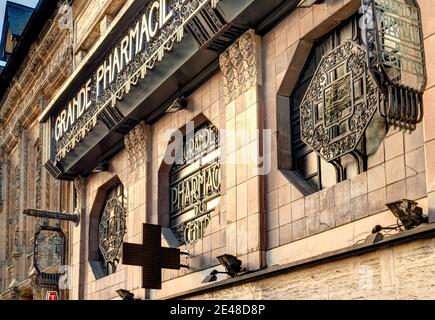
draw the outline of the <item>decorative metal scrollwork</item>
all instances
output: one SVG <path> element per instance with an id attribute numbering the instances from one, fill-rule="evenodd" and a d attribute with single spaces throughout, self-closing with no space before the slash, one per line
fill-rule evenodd
<path id="1" fill-rule="evenodd" d="M 366 51 L 353 41 L 347 41 L 322 58 L 319 66 L 308 88 L 300 107 L 301 117 L 301 137 L 304 142 L 311 147 L 322 157 L 327 161 L 331 162 L 355 150 L 367 127 L 378 108 L 381 101 L 381 93 L 373 76 L 367 67 L 367 58 Z"/>
<path id="2" fill-rule="evenodd" d="M 99 226 L 99 247 L 106 263 L 113 265 L 117 262 L 119 253 L 126 230 L 126 211 L 121 201 L 117 198 L 113 198 L 108 200 L 101 218 Z"/>
<path id="3" fill-rule="evenodd" d="M 426 73 L 420 10 L 415 0 L 363 0 L 364 16 L 364 23 L 366 34 L 369 67 L 376 76 L 385 96 L 385 104 L 381 106 L 380 112 L 387 120 L 389 124 L 402 129 L 411 131 L 415 130 L 416 126 L 423 118 L 423 108 L 422 97 L 427 77 Z"/>

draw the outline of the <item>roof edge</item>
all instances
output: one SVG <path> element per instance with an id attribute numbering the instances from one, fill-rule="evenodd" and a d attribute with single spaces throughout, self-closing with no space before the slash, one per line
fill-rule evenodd
<path id="1" fill-rule="evenodd" d="M 58 2 L 51 0 L 40 0 L 35 8 L 33 13 L 29 20 L 29 21 L 23 32 L 22 36 L 0 75 L 0 100 L 2 100 L 14 77 L 18 71 L 22 63 L 28 54 L 32 44 L 38 39 L 38 36 L 43 29 L 46 23 L 58 7 Z"/>

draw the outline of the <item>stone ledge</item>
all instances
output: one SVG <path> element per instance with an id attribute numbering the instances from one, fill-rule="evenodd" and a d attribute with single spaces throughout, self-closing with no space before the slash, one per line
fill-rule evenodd
<path id="1" fill-rule="evenodd" d="M 254 281 L 269 277 L 287 273 L 300 269 L 314 266 L 355 256 L 372 252 L 382 248 L 389 247 L 419 239 L 433 238 L 435 234 L 435 224 L 427 224 L 412 230 L 406 231 L 387 237 L 383 240 L 374 244 L 363 244 L 352 246 L 342 249 L 329 252 L 288 264 L 273 266 L 269 268 L 241 276 L 237 278 L 229 279 L 200 288 L 188 291 L 175 295 L 161 299 L 166 300 L 185 299 L 197 295 L 203 294 Z"/>

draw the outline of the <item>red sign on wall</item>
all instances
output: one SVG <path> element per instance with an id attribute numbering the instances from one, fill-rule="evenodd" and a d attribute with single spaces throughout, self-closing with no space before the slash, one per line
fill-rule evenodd
<path id="1" fill-rule="evenodd" d="M 48 291 L 46 296 L 46 300 L 53 301 L 55 301 L 59 300 L 58 294 L 57 291 Z"/>

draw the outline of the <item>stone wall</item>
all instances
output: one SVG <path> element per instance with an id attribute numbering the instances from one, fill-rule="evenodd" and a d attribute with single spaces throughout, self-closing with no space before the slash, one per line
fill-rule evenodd
<path id="1" fill-rule="evenodd" d="M 419 3 L 421 7 L 422 15 L 423 31 L 425 42 L 424 42 L 426 54 L 426 67 L 428 75 L 428 79 L 424 99 L 425 109 L 424 128 L 425 150 L 427 177 L 427 188 L 430 205 L 430 217 L 432 222 L 435 222 L 435 148 L 435 129 L 434 125 L 435 117 L 435 113 L 433 112 L 435 95 L 435 22 L 433 18 L 434 14 L 433 2 L 429 0 L 420 0 Z"/>
<path id="2" fill-rule="evenodd" d="M 16 299 L 29 299 L 41 293 L 37 287 L 32 287 L 31 274 L 33 263 L 33 242 L 36 228 L 41 222 L 23 215 L 22 210 L 32 208 L 69 211 L 69 194 L 64 190 L 61 204 L 61 188 L 66 186 L 59 181 L 55 181 L 42 166 L 43 158 L 42 146 L 45 142 L 41 127 L 37 119 L 43 109 L 62 83 L 72 71 L 72 53 L 70 31 L 61 29 L 58 22 L 62 14 L 56 11 L 40 33 L 38 40 L 32 44 L 28 55 L 23 61 L 5 94 L 0 101 L 0 161 L 2 165 L 1 197 L 3 201 L 0 207 L 0 233 L 2 238 L 0 242 L 0 299 L 11 295 Z M 63 225 L 66 235 L 68 235 L 68 227 Z"/>
<path id="3" fill-rule="evenodd" d="M 278 143 L 279 118 L 285 116 L 277 105 L 277 94 L 284 96 L 290 95 L 304 62 L 302 58 L 308 54 L 314 41 L 327 33 L 345 19 L 358 11 L 360 1 L 325 1 L 309 8 L 300 8 L 292 13 L 272 31 L 263 37 L 264 87 L 266 128 L 270 128 L 274 135 L 272 152 L 273 162 L 272 171 L 266 178 L 266 192 L 267 246 L 270 256 L 274 256 L 273 250 L 294 242 L 301 241 L 301 246 L 305 238 L 321 233 L 373 216 L 369 221 L 384 221 L 383 214 L 387 209 L 385 204 L 407 198 L 417 200 L 424 206 L 426 202 L 427 190 L 434 178 L 427 172 L 424 159 L 428 149 L 425 143 L 425 131 L 428 126 L 421 122 L 414 133 L 403 133 L 391 128 L 375 155 L 369 158 L 367 172 L 314 194 L 303 192 L 294 185 L 286 170 L 279 170 L 279 161 L 278 156 L 280 147 Z M 428 22 L 430 16 L 425 9 L 428 1 L 421 1 L 424 30 L 426 35 L 434 34 Z M 345 242 L 357 242 L 362 235 L 357 233 L 354 238 L 350 237 Z M 426 58 L 429 67 L 431 58 L 428 54 Z M 431 103 L 426 101 L 426 108 L 431 108 Z M 430 93 L 430 79 L 426 90 Z M 345 244 L 337 241 L 337 248 Z M 268 260 L 272 264 L 278 261 Z M 368 226 L 367 233 L 372 229 Z"/>
<path id="4" fill-rule="evenodd" d="M 318 266 L 291 271 L 282 275 L 272 276 L 259 280 L 204 294 L 199 294 L 192 299 L 217 300 L 236 300 L 240 299 L 267 300 L 357 300 L 361 299 L 380 300 L 399 300 L 432 299 L 435 294 L 435 281 L 432 275 L 435 270 L 435 239 L 429 240 L 419 240 L 385 249 L 381 249 L 371 253 L 322 264 Z"/>
<path id="5" fill-rule="evenodd" d="M 91 175 L 85 182 L 86 188 L 82 222 L 79 228 L 73 228 L 72 250 L 73 278 L 73 299 L 117 299 L 116 289 L 129 289 L 139 298 L 162 298 L 202 286 L 201 280 L 219 265 L 216 257 L 225 253 L 236 255 L 251 272 L 264 267 L 293 262 L 357 243 L 368 236 L 375 225 L 392 225 L 397 221 L 386 208 L 386 203 L 407 198 L 418 200 L 425 213 L 433 212 L 435 205 L 435 167 L 432 160 L 435 156 L 435 132 L 433 128 L 433 114 L 430 110 L 434 91 L 434 36 L 433 9 L 429 7 L 429 0 L 419 1 L 422 9 L 429 80 L 425 97 L 426 114 L 424 122 L 410 135 L 391 129 L 376 154 L 370 158 L 367 172 L 312 195 L 301 191 L 292 183 L 287 172 L 279 167 L 278 124 L 281 115 L 277 103 L 277 94 L 289 96 L 303 64 L 300 58 L 307 55 L 314 41 L 358 11 L 360 0 L 327 0 L 320 4 L 295 10 L 277 26 L 263 37 L 253 36 L 255 45 L 261 53 L 255 57 L 254 82 L 245 90 L 235 87 L 227 73 L 229 68 L 239 76 L 237 67 L 221 61 L 221 70 L 203 84 L 187 99 L 188 108 L 173 114 L 167 114 L 146 130 L 146 137 L 117 154 L 109 163 L 109 171 Z M 146 291 L 141 288 L 141 268 L 120 265 L 115 274 L 97 280 L 89 262 L 89 243 L 97 240 L 89 237 L 90 220 L 94 204 L 99 201 L 102 188 L 116 177 L 122 182 L 127 192 L 128 204 L 126 242 L 142 243 L 141 223 L 165 224 L 164 207 L 168 200 L 168 190 L 161 190 L 162 179 L 167 179 L 167 169 L 162 161 L 168 146 L 166 132 L 182 128 L 190 121 L 207 118 L 219 129 L 268 129 L 272 131 L 272 171 L 264 177 L 253 171 L 254 165 L 227 163 L 222 167 L 222 192 L 219 206 L 212 215 L 212 221 L 204 238 L 194 244 L 183 246 L 181 250 L 189 253 L 189 270 L 163 271 L 163 291 Z M 382 250 L 369 254 L 265 279 L 200 297 L 208 299 L 220 298 L 291 299 L 320 298 L 324 299 L 365 298 L 428 298 L 434 295 L 430 274 L 433 270 L 434 241 L 419 241 Z M 238 136 L 226 141 L 225 149 L 227 160 L 237 160 L 248 154 L 257 152 L 263 141 Z M 86 50 L 93 50 L 90 44 L 76 49 L 76 61 L 85 60 Z M 367 274 L 373 274 L 373 288 L 367 288 L 365 281 Z M 101 24 L 107 22 L 101 12 L 88 12 L 93 16 L 101 17 Z M 145 161 L 132 164 L 144 151 L 147 156 Z M 102 36 L 95 25 L 82 27 Z M 97 41 L 98 37 L 84 35 L 79 38 Z M 86 21 L 84 11 L 77 21 Z M 410 276 L 419 269 L 417 280 Z M 237 50 L 238 42 L 229 49 Z M 116 18 L 122 17 L 122 9 Z"/>

